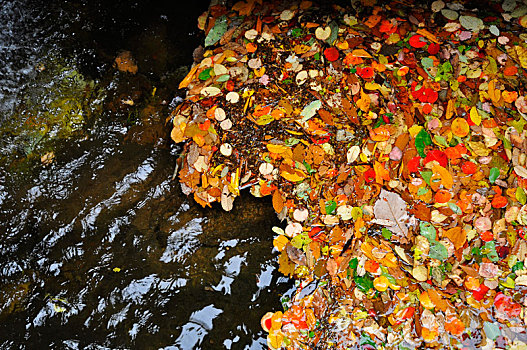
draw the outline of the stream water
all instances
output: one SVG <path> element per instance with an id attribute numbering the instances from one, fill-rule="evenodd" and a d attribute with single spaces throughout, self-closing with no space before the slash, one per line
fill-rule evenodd
<path id="1" fill-rule="evenodd" d="M 255 199 L 247 193 L 237 200 L 233 211 L 227 214 L 218 207 L 204 209 L 181 193 L 177 181 L 171 180 L 178 148 L 169 143 L 163 123 L 175 99 L 177 82 L 191 62 L 193 49 L 202 39 L 197 32 L 195 19 L 208 5 L 203 1 L 195 2 L 192 10 L 182 12 L 175 1 L 70 1 L 0 0 L 0 125 L 2 129 L 0 175 L 0 349 L 265 349 L 265 335 L 259 324 L 261 316 L 267 311 L 280 309 L 279 295 L 291 293 L 291 283 L 277 273 L 272 244 L 272 226 L 279 225 L 269 201 Z M 65 90 L 80 87 L 85 91 L 97 91 L 96 97 L 84 98 L 78 113 L 80 127 L 62 122 L 48 123 L 54 112 L 63 113 L 65 107 L 50 108 Z M 130 50 L 140 70 L 137 75 L 118 73 L 112 62 L 121 50 Z M 52 152 L 54 159 L 47 165 L 39 159 L 47 152 Z M 35 135 L 35 128 L 43 124 L 53 126 Z M 28 114 L 37 115 L 37 126 L 28 123 Z M 136 102 L 133 106 L 121 102 L 129 99 Z M 72 130 L 63 134 L 64 124 Z M 65 114 L 72 116 L 72 107 Z"/>

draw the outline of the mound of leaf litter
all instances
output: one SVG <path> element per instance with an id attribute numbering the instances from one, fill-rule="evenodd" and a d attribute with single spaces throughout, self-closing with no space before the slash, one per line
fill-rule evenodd
<path id="1" fill-rule="evenodd" d="M 218 201 L 227 212 L 242 189 L 249 187 L 253 196 L 272 196 L 274 209 L 288 223 L 284 230 L 276 228 L 275 248 L 280 251 L 280 271 L 299 280 L 297 293 L 283 311 L 269 312 L 262 320 L 270 348 L 309 349 L 388 348 L 392 349 L 441 348 L 526 349 L 527 244 L 525 234 L 527 219 L 526 119 L 527 5 L 514 1 L 434 3 L 363 0 L 346 7 L 308 1 L 267 2 L 250 0 L 210 7 L 198 20 L 198 27 L 206 32 L 205 49 L 195 51 L 195 64 L 179 87 L 188 89 L 186 99 L 171 117 L 173 141 L 186 143 L 180 177 L 182 189 L 205 207 Z"/>

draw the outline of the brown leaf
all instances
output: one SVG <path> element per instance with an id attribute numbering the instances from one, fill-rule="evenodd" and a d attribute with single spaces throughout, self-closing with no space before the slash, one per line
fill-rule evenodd
<path id="1" fill-rule="evenodd" d="M 330 125 L 334 125 L 333 117 L 332 114 L 324 109 L 320 109 L 319 108 L 318 113 L 323 121 L 327 124 Z"/>
<path id="2" fill-rule="evenodd" d="M 331 276 L 335 276 L 337 272 L 338 265 L 335 259 L 331 258 L 327 261 L 326 266 L 326 268 L 328 272 Z"/>
<path id="3" fill-rule="evenodd" d="M 413 208 L 410 209 L 409 212 L 419 219 L 425 221 L 430 221 L 431 217 L 431 210 L 424 203 L 420 202 L 416 203 L 414 203 Z"/>

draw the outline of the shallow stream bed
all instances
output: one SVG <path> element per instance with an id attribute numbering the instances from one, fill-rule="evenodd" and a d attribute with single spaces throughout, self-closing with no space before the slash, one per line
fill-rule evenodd
<path id="1" fill-rule="evenodd" d="M 277 272 L 272 245 L 272 225 L 279 225 L 270 202 L 256 199 L 247 193 L 236 201 L 234 210 L 227 214 L 218 207 L 204 209 L 183 195 L 172 175 L 178 148 L 168 142 L 162 126 L 175 93 L 174 83 L 191 62 L 193 48 L 199 44 L 195 19 L 207 5 L 202 0 L 191 13 L 184 13 L 171 2 L 112 2 L 110 6 L 102 2 L 75 1 L 68 3 L 13 0 L 4 2 L 0 10 L 0 63 L 1 67 L 0 126 L 12 130 L 2 134 L 1 147 L 3 161 L 0 166 L 0 349 L 159 349 L 265 349 L 265 334 L 258 323 L 264 312 L 280 308 L 279 296 L 291 289 L 291 283 Z M 19 106 L 26 96 L 48 108 L 49 90 L 62 78 L 51 76 L 43 89 L 40 68 L 52 67 L 57 60 L 94 85 L 103 101 L 89 100 L 91 111 L 78 129 L 68 134 L 46 134 L 28 149 L 32 135 L 27 131 L 14 133 L 12 124 L 25 124 L 31 105 Z M 121 50 L 131 50 L 140 72 L 133 76 L 117 72 L 111 63 Z M 53 152 L 54 157 L 49 165 L 41 164 L 40 157 L 46 152 Z M 126 98 L 135 99 L 135 106 L 118 104 Z"/>

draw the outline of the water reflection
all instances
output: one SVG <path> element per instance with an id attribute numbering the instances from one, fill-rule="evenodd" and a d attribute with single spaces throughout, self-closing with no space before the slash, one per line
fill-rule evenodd
<path id="1" fill-rule="evenodd" d="M 183 196 L 176 182 L 170 180 L 177 148 L 169 149 L 163 141 L 164 117 L 160 112 L 173 98 L 178 74 L 184 73 L 192 52 L 196 44 L 195 19 L 200 12 L 183 13 L 173 1 L 110 2 L 90 1 L 53 2 L 34 0 L 8 0 L 0 3 L 0 128 L 9 121 L 24 122 L 24 114 L 10 115 L 21 95 L 38 102 L 45 87 L 38 84 L 39 61 L 72 54 L 63 60 L 83 74 L 99 81 L 106 88 L 105 115 L 96 116 L 84 125 L 82 134 L 49 141 L 55 155 L 54 162 L 46 166 L 30 159 L 28 167 L 16 171 L 1 160 L 6 153 L 14 155 L 10 161 L 16 165 L 23 162 L 22 157 L 39 149 L 25 150 L 36 141 L 10 135 L 0 140 L 0 308 L 0 349 L 108 349 L 123 348 L 146 349 L 266 349 L 259 321 L 264 312 L 281 308 L 277 296 L 291 287 L 286 279 L 278 277 L 272 251 L 272 226 L 277 224 L 271 202 L 257 200 L 246 194 L 236 202 L 233 212 L 226 214 L 217 207 L 205 210 Z M 122 49 L 131 49 L 136 56 L 141 73 L 134 77 L 119 75 L 111 66 L 116 53 Z M 116 106 L 123 94 L 137 95 L 137 114 L 142 117 L 132 126 L 127 119 L 118 119 L 131 111 L 127 105 Z M 150 97 L 154 86 L 158 87 L 156 99 Z"/>
<path id="2" fill-rule="evenodd" d="M 264 348 L 264 335 L 259 326 L 260 315 L 269 310 L 279 308 L 277 294 L 288 289 L 289 285 L 278 277 L 271 248 L 272 235 L 270 227 L 277 224 L 271 203 L 254 199 L 247 193 L 235 206 L 234 212 L 226 214 L 219 209 L 205 210 L 182 196 L 175 182 L 170 181 L 173 158 L 168 150 L 122 142 L 122 135 L 109 125 L 90 140 L 65 144 L 56 163 L 22 182 L 14 175 L 2 170 L 5 195 L 0 208 L 0 218 L 5 234 L 0 237 L 0 348 L 20 347 L 29 349 L 37 347 L 83 348 L 116 347 L 184 349 Z"/>

